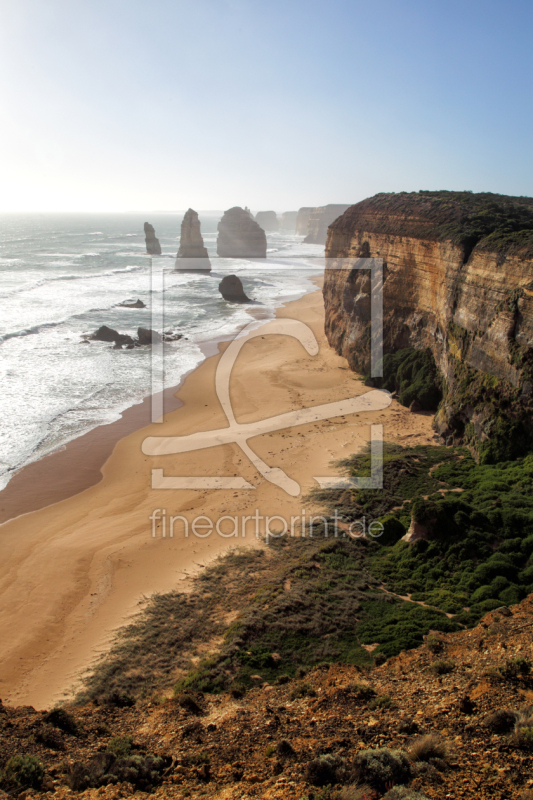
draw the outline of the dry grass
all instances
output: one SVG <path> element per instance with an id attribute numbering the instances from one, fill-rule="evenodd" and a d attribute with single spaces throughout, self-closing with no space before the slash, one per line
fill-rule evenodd
<path id="1" fill-rule="evenodd" d="M 437 734 L 427 734 L 416 739 L 411 745 L 408 751 L 409 758 L 415 762 L 423 761 L 427 762 L 434 758 L 446 761 L 449 757 L 449 744 L 445 741 Z"/>

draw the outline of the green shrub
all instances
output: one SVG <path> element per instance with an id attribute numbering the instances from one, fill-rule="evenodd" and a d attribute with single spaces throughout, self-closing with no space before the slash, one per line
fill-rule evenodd
<path id="1" fill-rule="evenodd" d="M 130 736 L 118 736 L 111 739 L 106 748 L 117 757 L 122 758 L 129 756 L 131 752 L 133 744 L 133 738 Z"/>
<path id="2" fill-rule="evenodd" d="M 316 697 L 316 691 L 310 683 L 304 681 L 304 682 L 299 683 L 292 689 L 291 694 L 291 699 L 294 700 L 304 697 Z"/>
<path id="3" fill-rule="evenodd" d="M 411 776 L 411 766 L 406 753 L 400 750 L 391 750 L 387 748 L 361 751 L 357 755 L 354 761 L 354 773 L 357 780 L 366 783 L 376 790 L 382 792 L 392 785 L 399 783 L 407 783 Z"/>
<path id="4" fill-rule="evenodd" d="M 39 789 L 44 777 L 44 768 L 40 761 L 35 757 L 30 755 L 15 755 L 8 760 L 4 770 L 4 780 L 20 789 L 26 789 L 28 788 Z"/>
<path id="5" fill-rule="evenodd" d="M 337 755 L 328 754 L 326 755 L 321 755 L 317 758 L 313 759 L 307 763 L 304 774 L 306 782 L 314 786 L 325 786 L 337 783 L 340 776 L 344 770 L 345 766 L 343 759 Z"/>
<path id="6" fill-rule="evenodd" d="M 388 709 L 393 707 L 393 701 L 389 695 L 382 695 L 374 698 L 369 704 L 369 709 L 373 710 L 378 709 Z"/>

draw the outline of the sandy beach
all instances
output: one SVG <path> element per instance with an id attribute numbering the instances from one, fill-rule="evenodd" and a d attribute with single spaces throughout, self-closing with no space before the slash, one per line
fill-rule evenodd
<path id="1" fill-rule="evenodd" d="M 371 423 L 383 423 L 385 440 L 411 444 L 433 442 L 432 416 L 411 413 L 394 401 L 384 410 L 349 414 L 263 434 L 248 442 L 263 461 L 282 470 L 302 487 L 300 496 L 291 496 L 258 473 L 237 444 L 225 444 L 181 454 L 148 456 L 141 450 L 146 437 L 181 436 L 228 426 L 215 390 L 215 370 L 226 343 L 188 376 L 176 395 L 182 406 L 166 413 L 164 422 L 140 427 L 117 441 L 109 457 L 104 448 L 91 456 L 92 479 L 100 456 L 102 481 L 58 502 L 52 492 L 70 481 L 69 494 L 76 490 L 77 471 L 85 468 L 81 449 L 72 458 L 47 458 L 16 476 L 18 499 L 43 489 L 38 477 L 47 474 L 51 505 L 14 518 L 0 526 L 0 696 L 5 703 L 47 708 L 68 696 L 80 674 L 108 644 L 114 632 L 136 609 L 144 596 L 185 586 L 187 577 L 226 548 L 257 543 L 253 524 L 245 528 L 246 536 L 230 537 L 232 522 L 226 519 L 219 534 L 185 536 L 182 522 L 175 525 L 173 538 L 150 518 L 157 508 L 161 519 L 179 515 L 191 522 L 201 514 L 214 523 L 222 516 L 279 515 L 288 521 L 292 515 L 301 515 L 306 493 L 316 484 L 313 476 L 335 475 L 334 462 L 357 451 L 368 441 Z M 280 308 L 277 317 L 303 321 L 313 331 L 320 346 L 317 355 L 309 355 L 294 337 L 279 335 L 258 336 L 244 345 L 231 375 L 230 398 L 237 422 L 247 423 L 364 394 L 368 390 L 329 347 L 324 335 L 324 308 L 320 290 Z M 151 489 L 151 469 L 163 470 L 164 476 L 240 476 L 254 489 Z M 104 427 L 92 438 L 106 440 Z"/>

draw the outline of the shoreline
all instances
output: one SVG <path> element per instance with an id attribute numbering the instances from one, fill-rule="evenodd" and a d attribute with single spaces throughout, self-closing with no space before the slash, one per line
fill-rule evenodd
<path id="1" fill-rule="evenodd" d="M 227 343 L 218 343 L 216 355 L 208 357 L 186 377 L 177 393 L 178 408 L 165 413 L 164 421 L 133 431 L 118 441 L 101 469 L 102 479 L 80 493 L 2 524 L 0 531 L 0 656 L 3 666 L 0 678 L 0 696 L 6 703 L 48 708 L 72 695 L 72 687 L 95 658 L 107 648 L 114 631 L 129 619 L 145 596 L 184 588 L 186 579 L 219 554 L 235 546 L 258 546 L 252 529 L 234 539 L 228 532 L 230 515 L 278 515 L 287 520 L 308 504 L 304 497 L 316 482 L 313 476 L 336 475 L 333 462 L 360 450 L 369 439 L 370 422 L 385 424 L 385 439 L 423 444 L 433 440 L 430 416 L 413 414 L 393 401 L 386 410 L 349 413 L 335 419 L 323 419 L 255 436 L 248 441 L 256 454 L 271 468 L 283 470 L 302 487 L 300 496 L 292 496 L 263 477 L 236 443 L 213 445 L 206 449 L 161 456 L 146 456 L 141 447 L 148 436 L 179 436 L 227 427 L 227 420 L 215 391 L 215 371 Z M 276 415 L 355 397 L 369 391 L 326 342 L 324 332 L 324 310 L 321 291 L 314 291 L 277 309 L 276 318 L 298 320 L 312 330 L 320 346 L 317 355 L 308 355 L 298 340 L 284 334 L 258 335 L 245 344 L 235 364 L 230 383 L 231 404 L 239 424 L 257 422 Z M 241 476 L 249 485 L 238 489 L 152 489 L 152 468 L 170 476 Z M 187 537 L 179 527 L 172 539 L 150 521 L 156 509 L 191 520 L 200 516 L 226 521 L 217 535 Z"/>
<path id="2" fill-rule="evenodd" d="M 74 496 L 99 483 L 102 479 L 102 469 L 117 443 L 123 438 L 134 432 L 151 424 L 151 403 L 157 395 L 149 394 L 141 401 L 124 409 L 117 420 L 106 424 L 101 424 L 32 462 L 17 469 L 7 485 L 0 492 L 0 525 L 25 514 L 40 510 Z M 181 408 L 182 402 L 176 396 L 186 380 L 205 360 L 218 353 L 218 345 L 232 340 L 234 333 L 199 342 L 198 346 L 204 355 L 202 361 L 184 374 L 178 384 L 163 390 L 164 415 Z M 268 318 L 262 320 L 258 309 L 250 308 L 248 312 L 259 324 L 269 322 Z M 311 287 L 297 299 L 317 290 Z M 280 308 L 296 300 L 292 299 L 281 304 Z M 310 283 L 315 281 L 310 277 Z"/>

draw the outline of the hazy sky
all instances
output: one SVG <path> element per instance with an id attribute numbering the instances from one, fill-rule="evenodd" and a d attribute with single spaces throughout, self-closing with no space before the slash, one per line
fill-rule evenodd
<path id="1" fill-rule="evenodd" d="M 0 181 L 0 210 L 80 210 L 223 209 L 235 204 L 282 211 L 306 205 L 355 202 L 377 192 L 445 188 L 533 195 L 533 2 L 522 0 L 257 0 L 0 0 Z"/>

